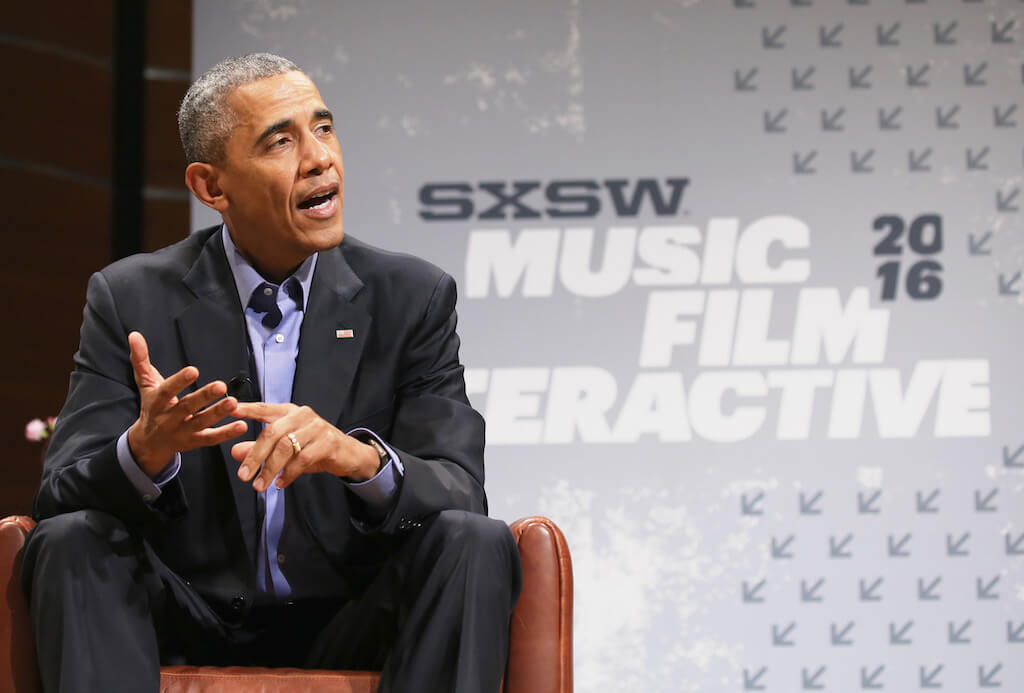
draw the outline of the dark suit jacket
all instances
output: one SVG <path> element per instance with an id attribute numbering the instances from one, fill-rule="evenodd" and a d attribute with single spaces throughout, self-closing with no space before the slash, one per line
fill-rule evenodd
<path id="1" fill-rule="evenodd" d="M 125 476 L 116 459 L 116 440 L 139 415 L 139 398 L 129 359 L 127 333 L 137 329 L 147 338 L 152 363 L 165 377 L 190 364 L 200 369 L 198 386 L 248 371 L 245 322 L 217 226 L 160 251 L 119 261 L 92 276 L 68 396 L 46 459 L 42 484 L 33 509 L 37 519 L 89 507 L 111 513 L 139 533 L 159 571 L 174 587 L 179 580 L 215 603 L 243 602 L 253 595 L 253 559 L 259 529 L 254 491 L 237 478 L 229 443 L 183 453 L 181 470 L 154 505 L 146 503 Z M 378 564 L 390 546 L 420 518 L 447 507 L 486 513 L 483 464 L 484 422 L 468 403 L 457 347 L 454 281 L 435 266 L 410 256 L 379 250 L 347 236 L 338 247 L 319 253 L 301 332 L 292 402 L 308 405 L 343 431 L 365 425 L 386 440 L 401 458 L 406 472 L 394 507 L 385 520 L 369 527 L 356 498 L 339 479 L 327 474 L 303 475 L 288 489 L 287 506 L 340 575 L 359 581 L 361 569 Z M 354 338 L 337 339 L 336 330 L 353 329 Z"/>

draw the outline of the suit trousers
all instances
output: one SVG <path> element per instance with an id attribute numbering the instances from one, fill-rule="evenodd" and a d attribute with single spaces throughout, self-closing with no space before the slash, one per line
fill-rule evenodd
<path id="1" fill-rule="evenodd" d="M 381 670 L 381 691 L 454 691 L 465 693 L 499 690 L 508 651 L 509 619 L 522 585 L 518 549 L 506 524 L 481 515 L 450 509 L 426 517 L 398 542 L 375 578 L 357 596 L 257 605 L 236 624 L 212 616 L 220 610 L 193 592 L 188 606 L 153 567 L 147 544 L 115 517 L 97 510 L 80 510 L 45 519 L 31 532 L 23 553 L 22 582 L 30 603 L 43 688 L 45 692 L 158 691 L 160 664 L 283 666 L 310 668 Z M 195 619 L 197 604 L 211 614 L 211 619 Z"/>

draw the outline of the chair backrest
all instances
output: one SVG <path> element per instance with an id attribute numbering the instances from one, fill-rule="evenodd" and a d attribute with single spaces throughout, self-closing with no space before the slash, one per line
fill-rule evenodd
<path id="1" fill-rule="evenodd" d="M 3 597 L 3 605 L 0 609 L 8 613 L 0 617 L 0 688 L 25 693 L 34 693 L 41 690 L 36 663 L 36 658 L 33 639 L 24 635 L 32 633 L 30 613 L 20 582 L 20 553 L 27 533 L 34 525 L 28 517 L 15 516 L 0 519 L 0 587 Z M 6 688 L 7 682 L 14 683 L 11 689 Z"/>

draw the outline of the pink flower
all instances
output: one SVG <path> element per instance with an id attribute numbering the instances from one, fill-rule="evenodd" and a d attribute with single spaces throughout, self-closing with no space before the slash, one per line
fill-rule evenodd
<path id="1" fill-rule="evenodd" d="M 39 418 L 32 420 L 25 425 L 25 436 L 28 441 L 38 442 L 45 438 L 48 433 L 47 424 Z"/>

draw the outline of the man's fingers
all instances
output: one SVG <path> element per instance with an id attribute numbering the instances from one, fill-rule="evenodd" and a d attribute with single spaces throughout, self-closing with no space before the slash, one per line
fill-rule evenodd
<path id="1" fill-rule="evenodd" d="M 255 441 L 243 441 L 232 446 L 231 450 L 231 454 L 234 459 L 239 462 L 243 461 L 251 448 L 255 445 Z"/>
<path id="2" fill-rule="evenodd" d="M 195 381 L 199 375 L 198 369 L 193 366 L 186 366 L 157 385 L 153 390 L 148 402 L 144 398 L 144 404 L 148 405 L 150 411 L 161 412 L 168 407 L 177 404 L 177 394 Z"/>
<path id="3" fill-rule="evenodd" d="M 150 363 L 149 358 L 148 346 L 145 339 L 141 333 L 134 331 L 128 335 L 130 354 L 130 359 L 136 384 L 141 389 L 158 385 L 160 381 L 160 375 Z"/>
<path id="4" fill-rule="evenodd" d="M 182 425 L 194 432 L 207 428 L 226 417 L 231 416 L 237 403 L 234 397 L 228 397 L 215 403 L 193 415 L 186 421 Z"/>
<path id="5" fill-rule="evenodd" d="M 273 404 L 262 402 L 240 402 L 238 406 L 236 415 L 240 418 L 252 419 L 266 423 L 271 423 L 289 414 L 295 409 L 295 405 L 291 404 Z"/>
<path id="6" fill-rule="evenodd" d="M 227 386 L 223 381 L 214 381 L 191 393 L 179 399 L 178 403 L 174 405 L 181 419 L 197 415 L 213 402 L 226 394 Z M 237 399 L 230 398 L 233 403 L 237 406 Z M 201 428 L 206 426 L 197 426 Z"/>
<path id="7" fill-rule="evenodd" d="M 196 444 L 192 448 L 192 449 L 220 444 L 244 434 L 247 430 L 247 426 L 244 421 L 235 421 L 218 427 L 207 428 L 193 435 L 193 440 Z"/>

